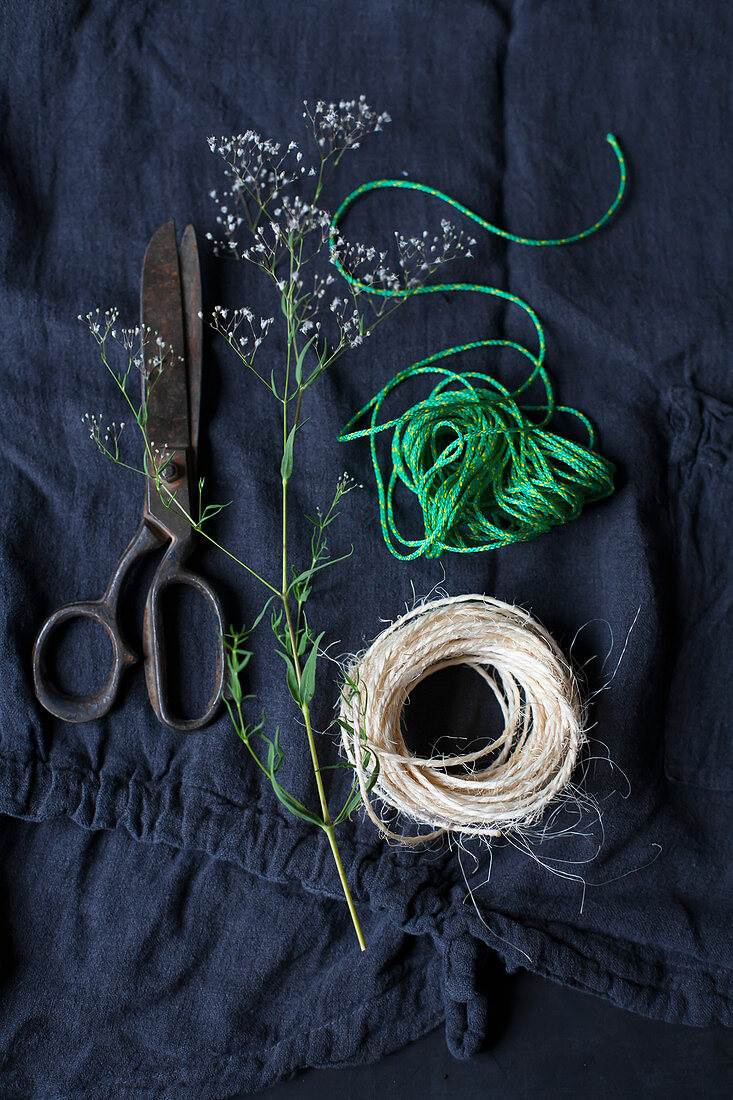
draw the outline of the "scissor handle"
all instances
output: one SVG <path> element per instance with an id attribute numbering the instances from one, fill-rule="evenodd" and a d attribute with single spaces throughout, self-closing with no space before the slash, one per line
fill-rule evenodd
<path id="1" fill-rule="evenodd" d="M 162 559 L 149 590 L 145 608 L 143 626 L 143 645 L 147 686 L 151 704 L 159 719 L 172 729 L 185 732 L 200 729 L 212 720 L 220 704 L 224 688 L 225 666 L 224 638 L 225 630 L 223 612 L 217 595 L 205 579 L 182 566 L 190 547 L 190 539 L 173 542 Z M 198 590 L 213 610 L 217 627 L 216 678 L 212 695 L 203 714 L 196 718 L 184 719 L 176 717 L 170 712 L 167 694 L 167 671 L 161 605 L 161 596 L 166 589 L 177 584 L 186 584 Z"/>
<path id="2" fill-rule="evenodd" d="M 125 642 L 119 632 L 116 620 L 105 599 L 93 601 L 81 601 L 63 606 L 47 618 L 36 640 L 33 652 L 33 672 L 36 695 L 43 706 L 52 714 L 68 722 L 81 723 L 102 717 L 110 710 L 117 695 L 121 678 L 126 669 L 135 663 L 138 658 Z M 59 626 L 71 619 L 91 619 L 104 627 L 112 644 L 113 662 L 108 680 L 100 690 L 90 695 L 72 697 L 53 684 L 49 678 L 45 656 L 50 637 Z"/>
<path id="3" fill-rule="evenodd" d="M 36 694 L 42 705 L 52 714 L 68 722 L 81 723 L 100 718 L 109 712 L 118 693 L 120 681 L 125 671 L 139 659 L 123 638 L 117 618 L 117 607 L 121 588 L 128 572 L 138 558 L 160 545 L 160 538 L 143 522 L 118 562 L 106 591 L 101 599 L 75 602 L 62 606 L 46 619 L 36 639 L 33 650 L 33 675 Z M 56 630 L 64 623 L 74 619 L 90 619 L 100 624 L 105 630 L 111 642 L 113 659 L 109 677 L 104 685 L 95 693 L 84 696 L 72 696 L 62 691 L 49 677 L 46 658 L 49 641 Z"/>

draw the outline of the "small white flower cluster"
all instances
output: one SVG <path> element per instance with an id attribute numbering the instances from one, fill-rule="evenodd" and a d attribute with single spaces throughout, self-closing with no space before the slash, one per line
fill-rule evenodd
<path id="1" fill-rule="evenodd" d="M 119 441 L 123 430 L 125 426 L 125 422 L 118 423 L 114 421 L 109 425 L 104 425 L 102 419 L 102 413 L 96 414 L 86 412 L 81 418 L 89 432 L 90 437 L 102 453 L 118 459 L 119 453 Z"/>
<path id="2" fill-rule="evenodd" d="M 253 311 L 245 307 L 238 309 L 230 310 L 221 306 L 214 306 L 211 322 L 212 328 L 225 338 L 232 348 L 245 360 L 250 363 L 274 321 L 274 317 L 266 318 L 260 318 L 256 326 Z M 244 335 L 240 333 L 241 326 L 246 323 L 249 327 L 251 335 Z"/>
<path id="3" fill-rule="evenodd" d="M 400 276 L 386 267 L 387 251 L 381 251 L 372 246 L 367 246 L 358 242 L 351 242 L 336 234 L 333 242 L 336 255 L 344 269 L 357 280 L 370 288 L 384 290 L 397 294 L 402 288 Z M 362 293 L 361 288 L 353 285 L 352 293 L 356 295 Z M 381 298 L 379 303 L 383 308 L 387 299 Z M 332 256 L 331 263 L 335 262 Z"/>
<path id="4" fill-rule="evenodd" d="M 140 347 L 142 340 L 142 332 L 140 326 L 134 326 L 129 328 L 122 328 L 120 331 L 120 343 L 123 349 L 127 351 L 133 351 Z"/>
<path id="5" fill-rule="evenodd" d="M 156 484 L 160 484 L 160 478 L 163 471 L 174 456 L 176 450 L 166 441 L 153 447 L 151 452 L 152 456 L 152 468 L 150 472 L 156 480 Z"/>
<path id="6" fill-rule="evenodd" d="M 434 272 L 445 263 L 461 255 L 471 258 L 471 248 L 477 242 L 462 231 L 458 231 L 444 218 L 441 222 L 441 233 L 431 237 L 426 229 L 420 237 L 406 237 L 398 232 L 394 233 L 397 249 L 397 272 L 387 266 L 388 253 L 356 242 L 349 242 L 339 235 L 334 238 L 335 255 L 346 272 L 370 289 L 386 291 L 390 296 L 414 290 L 425 283 Z M 382 297 L 377 300 L 369 299 L 377 314 L 383 312 L 389 301 L 389 297 Z M 355 296 L 363 292 L 360 286 L 351 286 Z"/>
<path id="7" fill-rule="evenodd" d="M 271 199 L 279 201 L 280 205 L 267 212 L 267 220 L 257 226 L 251 223 L 247 226 L 254 240 L 243 248 L 239 241 L 239 232 L 246 218 L 233 214 L 226 205 L 221 206 L 215 221 L 222 227 L 226 240 L 216 242 L 212 233 L 207 233 L 205 238 L 214 243 L 214 250 L 217 255 L 232 254 L 240 259 L 251 261 L 271 274 L 275 272 L 278 262 L 286 249 L 288 240 L 305 237 L 315 230 L 319 231 L 320 243 L 311 242 L 310 248 L 317 251 L 328 238 L 331 217 L 330 213 L 302 199 L 299 195 L 289 196 L 275 192 Z"/>
<path id="8" fill-rule="evenodd" d="M 249 261 L 274 276 L 278 263 L 287 249 L 288 240 L 307 237 L 317 229 L 316 238 L 309 242 L 309 254 L 316 254 L 328 238 L 331 216 L 328 212 L 306 202 L 297 195 L 293 197 L 281 196 L 281 206 L 275 208 L 267 221 L 251 229 L 253 240 L 246 248 L 240 250 L 238 239 L 234 230 L 218 215 L 217 222 L 222 225 L 227 236 L 226 244 L 214 251 L 232 253 L 240 259 Z M 208 232 L 207 239 L 214 241 L 213 235 Z"/>
<path id="9" fill-rule="evenodd" d="M 322 275 L 315 272 L 313 280 L 313 287 L 307 295 L 297 295 L 302 298 L 303 304 L 299 314 L 300 325 L 299 330 L 302 334 L 307 335 L 315 331 L 319 332 L 321 328 L 321 322 L 315 318 L 323 308 L 323 300 L 329 287 L 333 285 L 336 280 L 332 274 Z M 301 292 L 303 284 L 302 277 L 298 274 L 294 274 L 293 279 L 296 291 Z"/>
<path id="10" fill-rule="evenodd" d="M 116 338 L 114 326 L 119 316 L 119 310 L 115 307 L 111 307 L 103 312 L 98 308 L 84 315 L 78 314 L 78 320 L 87 326 L 95 339 L 102 346 L 109 335 Z"/>
<path id="11" fill-rule="evenodd" d="M 83 315 L 79 314 L 78 319 L 87 327 L 102 350 L 103 358 L 110 370 L 117 374 L 119 380 L 133 366 L 142 374 L 147 377 L 160 373 L 164 366 L 174 355 L 174 349 L 168 345 L 147 326 L 115 327 L 120 313 L 116 306 L 105 310 L 96 309 Z M 117 344 L 123 355 L 125 366 L 121 371 L 114 371 L 108 359 L 110 352 L 108 344 L 110 340 Z"/>
<path id="12" fill-rule="evenodd" d="M 155 380 L 167 366 L 176 361 L 183 362 L 184 357 L 176 354 L 175 350 L 172 345 L 167 345 L 160 335 L 155 334 L 148 328 L 141 346 L 140 354 L 131 360 L 148 380 Z"/>
<path id="13" fill-rule="evenodd" d="M 310 120 L 316 142 L 324 157 L 335 155 L 338 160 L 347 148 L 358 149 L 361 136 L 382 130 L 383 126 L 392 120 L 387 112 L 378 113 L 366 103 L 366 97 L 362 94 L 355 100 L 326 103 L 320 100 L 311 108 L 306 99 L 304 107 L 303 117 Z"/>
<path id="14" fill-rule="evenodd" d="M 330 213 L 306 202 L 298 196 L 291 197 L 283 194 L 280 207 L 273 209 L 273 216 L 279 219 L 281 234 L 295 236 L 308 233 L 315 229 L 320 229 L 323 241 L 327 240 L 331 219 Z"/>
<path id="15" fill-rule="evenodd" d="M 284 151 L 279 143 L 264 138 L 253 130 L 249 130 L 242 134 L 222 138 L 208 137 L 209 148 L 223 158 L 229 170 L 228 174 L 233 181 L 231 194 L 246 200 L 248 196 L 265 205 L 273 194 L 305 173 L 306 169 L 300 164 L 302 157 L 295 142 L 291 142 Z M 211 197 L 218 199 L 217 192 L 212 192 Z M 229 212 L 222 207 L 224 214 Z"/>
<path id="16" fill-rule="evenodd" d="M 476 244 L 476 239 L 469 237 L 463 230 L 459 231 L 446 219 L 441 219 L 442 234 L 430 237 L 426 229 L 420 237 L 405 237 L 396 232 L 395 237 L 399 254 L 399 263 L 404 287 L 410 289 L 420 285 L 439 267 L 460 255 L 470 258 L 472 254 L 470 248 Z"/>
<path id="17" fill-rule="evenodd" d="M 365 489 L 364 484 L 359 483 L 345 470 L 337 480 L 336 487 L 336 491 L 334 503 L 337 503 L 339 499 L 350 492 L 355 489 Z"/>
<path id="18" fill-rule="evenodd" d="M 369 331 L 364 329 L 364 322 L 359 310 L 352 305 L 348 298 L 335 297 L 332 301 L 329 308 L 338 326 L 340 337 L 340 344 L 353 348 L 360 346 L 363 342 L 365 336 L 369 335 Z"/>
<path id="19" fill-rule="evenodd" d="M 119 343 L 128 360 L 128 364 L 135 367 L 138 372 L 145 376 L 148 376 L 148 369 L 146 365 L 145 350 L 152 338 L 153 334 L 149 326 L 135 326 L 127 328 L 122 328 L 120 332 Z"/>
<path id="20" fill-rule="evenodd" d="M 283 236 L 279 225 L 271 220 L 252 229 L 253 242 L 245 249 L 239 251 L 236 238 L 230 237 L 228 243 L 228 249 L 240 259 L 249 261 L 260 267 L 274 277 L 283 245 Z"/>

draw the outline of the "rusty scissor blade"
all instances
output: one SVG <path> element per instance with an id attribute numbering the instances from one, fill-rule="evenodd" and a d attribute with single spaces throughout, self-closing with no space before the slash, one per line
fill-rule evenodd
<path id="1" fill-rule="evenodd" d="M 149 442 L 175 450 L 181 450 L 191 446 L 185 336 L 181 279 L 174 221 L 170 220 L 153 235 L 146 252 L 141 283 L 141 322 L 145 336 L 145 400 L 147 408 L 146 432 Z"/>
<path id="2" fill-rule="evenodd" d="M 201 395 L 202 357 L 202 323 L 201 314 L 202 306 L 201 277 L 196 236 L 192 225 L 188 225 L 184 232 L 180 249 L 180 272 L 181 276 L 188 387 L 190 439 L 191 445 L 195 453 L 198 443 Z"/>

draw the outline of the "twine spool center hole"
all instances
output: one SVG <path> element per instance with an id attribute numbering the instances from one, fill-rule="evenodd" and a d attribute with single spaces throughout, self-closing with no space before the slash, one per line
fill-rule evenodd
<path id="1" fill-rule="evenodd" d="M 406 748 L 414 755 L 426 759 L 436 756 L 458 755 L 486 748 L 500 735 L 504 728 L 504 719 L 496 697 L 482 677 L 468 665 L 460 664 L 438 670 L 430 674 L 411 691 L 402 710 L 401 727 Z M 445 769 L 450 773 L 463 774 L 468 768 L 468 764 Z M 482 767 L 490 765 L 492 759 L 490 755 L 482 758 Z"/>

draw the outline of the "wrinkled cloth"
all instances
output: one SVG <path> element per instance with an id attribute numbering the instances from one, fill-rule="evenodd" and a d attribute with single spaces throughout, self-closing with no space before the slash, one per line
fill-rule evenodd
<path id="1" fill-rule="evenodd" d="M 697 1025 L 731 1021 L 731 593 L 731 401 L 726 143 L 728 4 L 557 2 L 340 3 L 48 2 L 29 8 L 17 1 L 3 6 L 2 311 L 0 812 L 1 868 L 0 1092 L 8 1098 L 208 1098 L 260 1088 L 305 1066 L 373 1060 L 444 1022 L 451 1051 L 468 1057 L 486 1042 L 492 956 L 650 1016 Z M 34 699 L 31 645 L 45 616 L 65 601 L 99 596 L 140 515 L 141 479 L 102 460 L 80 421 L 86 411 L 124 420 L 120 398 L 77 314 L 114 304 L 134 324 L 142 256 L 151 234 L 171 216 L 199 233 L 206 311 L 218 302 L 277 316 L 278 303 L 260 272 L 213 256 L 204 235 L 217 229 L 210 193 L 224 178 L 206 137 L 253 130 L 306 147 L 301 100 L 353 98 L 361 93 L 394 121 L 343 160 L 322 198 L 331 210 L 362 181 L 404 177 L 434 186 L 511 232 L 550 238 L 583 229 L 608 207 L 618 180 L 605 132 L 616 134 L 629 163 L 629 191 L 615 218 L 597 235 L 566 248 L 529 249 L 478 233 L 474 256 L 450 265 L 450 280 L 487 282 L 527 299 L 543 320 L 558 399 L 589 414 L 618 473 L 614 495 L 552 533 L 496 553 L 398 563 L 383 546 L 367 444 L 337 444 L 339 429 L 397 371 L 441 348 L 482 338 L 534 339 L 518 310 L 464 294 L 429 295 L 408 304 L 307 393 L 308 423 L 291 485 L 292 554 L 304 561 L 310 533 L 302 515 L 327 502 L 344 467 L 365 487 L 344 499 L 332 552 L 354 554 L 315 585 L 310 614 L 336 653 L 358 651 L 412 601 L 440 584 L 450 593 L 483 592 L 530 609 L 584 671 L 592 740 L 578 780 L 602 811 L 557 819 L 554 840 L 464 846 L 432 845 L 426 853 L 389 848 L 359 813 L 340 829 L 340 846 L 369 948 L 360 955 L 325 837 L 284 812 L 223 714 L 205 731 L 177 734 L 153 718 L 139 665 L 106 718 L 79 726 L 53 720 Z M 272 398 L 207 329 L 200 457 L 208 501 L 233 503 L 215 518 L 215 536 L 256 568 L 276 576 L 279 548 L 278 413 Z M 304 799 L 315 798 L 307 751 L 266 626 L 257 636 L 248 684 L 286 748 L 283 781 Z M 425 195 L 382 192 L 359 201 L 343 225 L 345 235 L 384 247 L 393 232 L 435 232 L 446 209 Z M 262 601 L 256 582 L 200 540 L 193 565 L 221 592 L 229 622 L 253 621 Z M 97 645 L 73 630 L 58 655 L 60 672 L 81 691 L 93 688 Z M 184 602 L 180 614 L 193 697 L 210 670 L 199 608 Z M 482 714 L 482 693 L 464 683 L 440 710 L 468 728 Z M 320 729 L 328 728 L 337 696 L 334 667 L 320 660 L 314 714 Z M 460 366 L 517 379 L 517 358 L 472 352 Z M 145 570 L 130 586 L 129 634 L 138 640 Z M 273 332 L 258 353 L 267 372 L 278 364 L 283 342 Z M 324 761 L 339 759 L 332 730 L 319 740 Z M 329 781 L 334 805 L 347 779 L 337 770 Z"/>

